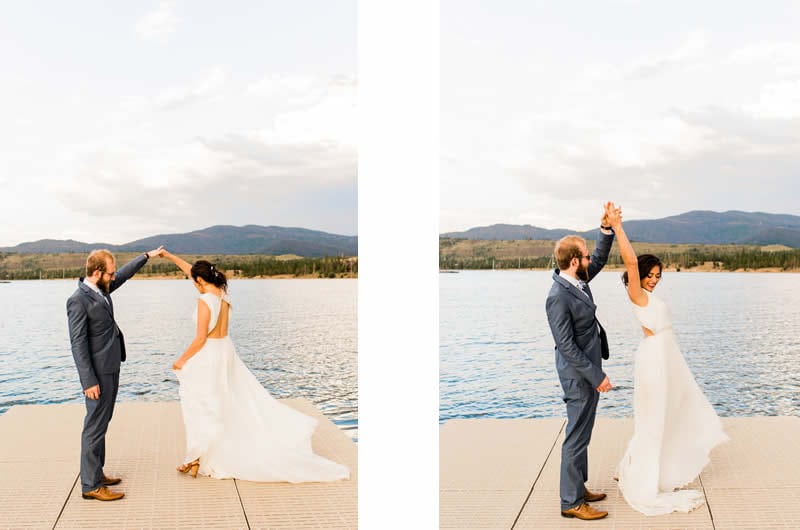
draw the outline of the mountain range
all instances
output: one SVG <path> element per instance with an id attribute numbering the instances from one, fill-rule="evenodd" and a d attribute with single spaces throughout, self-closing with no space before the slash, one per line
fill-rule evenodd
<path id="1" fill-rule="evenodd" d="M 105 248 L 115 252 L 134 252 L 151 250 L 162 245 L 175 254 L 217 254 L 230 255 L 253 254 L 276 255 L 292 254 L 306 257 L 339 256 L 356 256 L 358 252 L 358 237 L 333 234 L 300 228 L 248 225 L 242 227 L 219 225 L 187 233 L 157 235 L 119 245 L 103 243 L 87 243 L 71 240 L 56 240 L 48 239 L 31 242 L 22 243 L 13 247 L 0 247 L 1 252 L 30 253 L 87 253 L 94 249 Z"/>
<path id="2" fill-rule="evenodd" d="M 709 211 L 691 211 L 683 214 L 652 220 L 639 220 L 625 221 L 625 232 L 631 240 L 640 242 L 667 243 L 766 245 L 783 245 L 800 249 L 800 216 L 738 211 L 717 212 Z M 528 225 L 495 224 L 490 226 L 478 227 L 461 232 L 442 233 L 439 237 L 480 240 L 556 240 L 568 234 L 577 233 L 586 239 L 596 239 L 598 229 L 582 232 L 566 229 L 546 229 Z"/>

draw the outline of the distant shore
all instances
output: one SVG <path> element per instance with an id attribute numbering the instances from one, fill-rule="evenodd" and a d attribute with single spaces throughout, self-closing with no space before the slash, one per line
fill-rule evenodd
<path id="1" fill-rule="evenodd" d="M 682 268 L 679 270 L 675 267 L 665 267 L 663 272 L 704 272 L 727 273 L 740 273 L 744 272 L 751 273 L 800 273 L 800 269 L 783 270 L 781 267 L 769 267 L 754 269 L 744 269 L 728 270 L 705 265 L 689 268 Z M 617 266 L 608 266 L 603 269 L 624 272 L 625 267 Z"/>
<path id="2" fill-rule="evenodd" d="M 273 279 L 280 280 L 303 279 L 357 279 L 358 275 L 354 273 L 342 273 L 333 278 L 319 276 L 310 274 L 302 275 L 283 274 L 268 276 L 255 276 L 251 277 L 239 276 L 228 277 L 228 281 L 235 280 L 250 280 Z M 172 280 L 183 279 L 189 279 L 181 274 L 163 274 L 145 275 L 137 274 L 131 279 L 152 280 L 161 280 L 168 279 Z"/>
<path id="3" fill-rule="evenodd" d="M 800 269 L 783 270 L 782 268 L 778 267 L 750 268 L 746 269 L 742 268 L 734 270 L 729 270 L 718 267 L 714 267 L 710 264 L 704 264 L 693 267 L 677 269 L 675 266 L 669 266 L 664 268 L 663 272 L 700 272 L 737 273 L 746 272 L 783 273 L 799 273 Z M 620 273 L 625 271 L 625 267 L 618 265 L 606 265 L 603 270 L 610 271 L 619 271 Z"/>
<path id="4" fill-rule="evenodd" d="M 658 256 L 664 264 L 667 272 L 800 272 L 800 248 L 792 248 L 780 245 L 767 245 L 763 246 L 745 245 L 672 244 L 632 242 L 637 255 L 650 254 Z M 546 270 L 554 266 L 553 255 L 554 242 L 546 240 L 439 240 L 439 269 L 459 270 L 464 269 L 517 269 Z M 616 247 L 612 246 L 606 266 L 620 269 L 624 266 Z M 587 248 L 591 253 L 596 242 L 587 240 Z"/>
<path id="5" fill-rule="evenodd" d="M 774 267 L 755 269 L 745 269 L 729 270 L 707 266 L 698 266 L 691 268 L 682 268 L 679 270 L 674 267 L 665 267 L 663 272 L 668 273 L 690 273 L 703 272 L 726 273 L 800 273 L 800 269 L 784 270 L 778 267 Z M 439 269 L 439 273 L 456 273 L 464 271 L 496 271 L 500 272 L 517 271 L 552 271 L 554 268 L 546 268 L 524 267 L 522 268 L 501 268 L 491 269 L 487 268 L 479 269 Z M 613 271 L 621 273 L 625 271 L 625 267 L 615 266 L 610 265 L 604 267 L 602 271 Z"/>
<path id="6" fill-rule="evenodd" d="M 184 258 L 189 264 L 199 259 L 206 259 L 214 263 L 220 270 L 224 270 L 229 279 L 315 279 L 358 278 L 358 256 L 318 257 L 303 257 L 295 255 L 270 256 L 266 255 L 227 255 L 199 256 L 185 255 Z M 58 279 L 77 278 L 83 275 L 85 270 L 86 256 L 74 253 L 56 254 L 0 254 L 0 279 L 7 280 L 38 279 Z M 175 279 L 184 277 L 183 273 L 169 261 L 153 259 L 146 263 L 134 277 L 138 279 Z M 118 264 L 126 263 L 140 255 L 133 253 L 120 253 L 115 257 Z"/>
<path id="7" fill-rule="evenodd" d="M 228 278 L 229 281 L 238 280 L 295 280 L 299 279 L 304 280 L 312 279 L 317 280 L 358 279 L 358 274 L 344 273 L 332 278 L 309 274 L 296 276 L 289 274 L 285 274 L 269 276 L 255 276 L 251 277 L 237 276 Z M 136 274 L 130 280 L 189 280 L 185 276 L 178 274 L 160 274 L 148 275 Z M 43 278 L 4 280 L 0 280 L 0 283 L 7 283 L 27 281 L 39 281 L 76 280 L 79 278 L 73 277 L 65 278 Z"/>

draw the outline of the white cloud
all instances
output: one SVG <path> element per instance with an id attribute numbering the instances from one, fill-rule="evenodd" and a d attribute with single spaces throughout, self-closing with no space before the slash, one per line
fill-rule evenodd
<path id="1" fill-rule="evenodd" d="M 136 34 L 144 40 L 152 42 L 165 42 L 177 29 L 178 18 L 175 12 L 174 2 L 170 1 L 164 1 L 138 20 L 135 27 Z"/>
<path id="2" fill-rule="evenodd" d="M 761 42 L 748 45 L 735 49 L 726 60 L 726 64 L 734 65 L 740 68 L 768 67 L 774 70 L 779 76 L 794 76 L 800 74 L 800 42 L 783 41 L 781 42 Z"/>
<path id="3" fill-rule="evenodd" d="M 280 74 L 275 73 L 266 76 L 250 84 L 245 91 L 249 94 L 269 99 L 283 100 L 292 105 L 307 105 L 318 101 L 324 94 L 328 80 L 320 76 Z"/>
<path id="4" fill-rule="evenodd" d="M 673 113 L 658 121 L 611 130 L 602 135 L 584 135 L 584 142 L 577 145 L 552 145 L 540 152 L 526 165 L 508 170 L 527 187 L 530 202 L 540 201 L 541 210 L 521 209 L 514 215 L 529 222 L 540 221 L 542 226 L 581 228 L 590 224 L 591 214 L 581 215 L 575 212 L 591 211 L 591 205 L 612 199 L 628 206 L 627 218 L 653 218 L 695 209 L 733 209 L 779 211 L 792 203 L 791 197 L 784 196 L 787 187 L 800 172 L 800 119 L 770 119 L 713 107 L 701 111 Z M 555 214 L 559 209 L 567 214 Z"/>
<path id="5" fill-rule="evenodd" d="M 267 212 L 289 206 L 302 212 L 302 202 L 308 197 L 333 192 L 355 192 L 357 175 L 355 150 L 320 144 L 270 145 L 253 138 L 231 136 L 213 141 L 195 142 L 183 147 L 174 159 L 143 159 L 140 154 L 109 149 L 97 152 L 85 159 L 70 177 L 51 187 L 49 191 L 55 195 L 67 209 L 107 222 L 122 217 L 135 222 L 145 222 L 155 215 L 161 222 L 186 225 L 187 221 L 209 225 L 224 219 L 237 220 L 237 212 L 256 210 Z"/>
<path id="6" fill-rule="evenodd" d="M 0 133 L 0 181 L 11 191 L 0 194 L 0 246 L 12 246 L 22 241 L 90 234 L 92 240 L 122 242 L 153 234 L 155 226 L 186 231 L 210 224 L 290 224 L 343 233 L 356 233 L 355 129 L 353 112 L 356 51 L 354 2 L 309 14 L 308 7 L 283 2 L 278 10 L 262 2 L 228 3 L 222 11 L 207 3 L 153 0 L 121 4 L 113 9 L 95 9 L 79 3 L 59 12 L 59 24 L 36 24 L 38 12 L 24 5 L 4 11 L 5 24 L 16 29 L 15 48 L 37 56 L 33 62 L 10 49 L 0 84 L 0 101 L 6 101 Z M 246 89 L 257 79 L 283 79 L 279 72 L 298 72 L 314 81 L 312 85 L 284 81 L 285 88 L 266 96 Z M 105 28 L 101 47 L 75 34 L 75 27 Z M 295 28 L 313 28 L 314 39 Z M 67 68 L 48 68 L 66 62 Z"/>
<path id="7" fill-rule="evenodd" d="M 790 149 L 800 141 L 800 119 L 791 116 L 769 117 L 755 113 L 750 113 L 744 110 L 733 110 L 715 106 L 710 106 L 699 110 L 676 112 L 681 119 L 693 126 L 702 127 L 713 132 L 718 144 L 733 142 L 754 147 L 777 149 Z"/>
<path id="8" fill-rule="evenodd" d="M 792 20 L 763 19 L 764 29 L 754 28 L 746 17 L 719 19 L 699 8 L 684 16 L 679 5 L 666 16 L 643 16 L 639 25 L 621 24 L 614 14 L 602 19 L 607 7 L 598 10 L 598 25 L 579 21 L 545 26 L 541 32 L 528 32 L 508 21 L 523 17 L 524 7 L 507 7 L 499 11 L 508 16 L 491 18 L 466 5 L 457 23 L 443 17 L 443 56 L 451 66 L 443 68 L 440 198 L 442 231 L 501 222 L 578 229 L 595 226 L 598 206 L 608 199 L 624 204 L 627 218 L 656 218 L 695 209 L 742 210 L 800 214 L 800 195 L 790 193 L 800 172 L 800 43 L 794 35 Z M 543 20 L 569 20 L 569 8 L 538 9 Z M 469 44 L 471 37 L 492 43 L 485 53 Z M 579 32 L 591 26 L 602 28 L 585 37 Z M 686 31 L 687 22 L 698 29 Z"/>
<path id="9" fill-rule="evenodd" d="M 800 79 L 766 84 L 762 88 L 758 103 L 747 105 L 745 108 L 754 114 L 766 118 L 795 118 L 800 117 Z"/>
<path id="10" fill-rule="evenodd" d="M 316 215 L 304 210 L 303 203 L 313 197 L 332 196 L 340 205 L 343 197 L 355 197 L 357 182 L 357 155 L 355 133 L 355 85 L 340 78 L 332 78 L 321 84 L 326 88 L 311 106 L 280 111 L 268 126 L 175 138 L 170 144 L 153 143 L 130 146 L 114 138 L 101 142 L 75 146 L 61 164 L 65 178 L 48 189 L 68 210 L 110 221 L 123 218 L 129 222 L 144 223 L 154 214 L 163 222 L 180 225 L 209 213 L 208 225 L 243 218 L 242 212 L 271 212 L 280 212 L 284 219 Z M 204 101 L 215 82 L 201 82 L 182 92 L 186 97 L 176 98 L 185 103 L 190 100 Z M 340 231 L 354 232 L 356 210 L 351 208 L 352 219 L 339 220 Z M 308 85 L 290 85 L 300 97 L 308 92 Z M 226 98 L 236 99 L 235 91 L 228 91 Z M 333 206 L 314 206 L 319 211 Z M 247 222 L 266 222 L 252 217 Z M 213 80 L 222 77 L 215 74 L 208 77 Z M 340 228 L 352 222 L 353 228 Z M 280 216 L 272 221 L 281 225 Z M 294 225 L 307 224 L 295 219 Z"/>
<path id="11" fill-rule="evenodd" d="M 698 29 L 691 32 L 677 48 L 665 54 L 653 56 L 640 60 L 635 64 L 627 69 L 626 77 L 630 79 L 643 79 L 653 77 L 661 74 L 668 70 L 687 65 L 700 58 L 707 48 L 708 42 L 706 31 Z"/>
<path id="12" fill-rule="evenodd" d="M 528 142 L 527 158 L 503 164 L 505 173 L 520 180 L 531 193 L 544 194 L 556 197 L 569 190 L 573 197 L 592 196 L 595 190 L 594 182 L 613 176 L 607 186 L 622 190 L 634 185 L 642 175 L 652 172 L 652 168 L 662 166 L 676 160 L 686 159 L 711 148 L 715 142 L 714 132 L 704 123 L 690 123 L 676 113 L 666 113 L 652 118 L 645 116 L 598 124 L 591 120 L 573 119 L 569 112 L 563 119 L 546 124 L 544 131 Z M 557 127 L 569 131 L 569 142 L 559 139 L 545 140 Z M 653 185 L 658 185 L 659 179 L 654 176 Z"/>
<path id="13" fill-rule="evenodd" d="M 308 107 L 288 112 L 280 116 L 275 120 L 274 131 L 263 131 L 263 139 L 280 143 L 285 142 L 293 143 L 301 141 L 330 142 L 354 147 L 357 143 L 357 132 L 355 106 L 356 102 L 356 89 L 353 85 L 329 82 L 323 95 L 315 104 Z"/>
<path id="14" fill-rule="evenodd" d="M 276 119 L 271 130 L 262 131 L 262 137 L 265 141 L 294 143 L 300 141 L 307 141 L 334 142 L 349 145 L 355 145 L 357 141 L 357 129 L 355 123 L 355 109 L 357 94 L 357 80 L 351 76 L 322 76 L 271 74 L 249 85 L 246 90 L 246 94 L 273 101 L 280 101 L 291 108 Z"/>
<path id="15" fill-rule="evenodd" d="M 224 86 L 227 80 L 227 75 L 221 67 L 216 67 L 211 69 L 199 79 L 187 85 L 178 87 L 171 87 L 165 90 L 155 98 L 154 105 L 157 109 L 166 110 L 172 110 L 198 102 L 203 100 L 210 99 L 216 96 Z"/>

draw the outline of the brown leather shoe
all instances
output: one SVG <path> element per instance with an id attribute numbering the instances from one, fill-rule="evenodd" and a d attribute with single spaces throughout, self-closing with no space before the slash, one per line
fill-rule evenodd
<path id="1" fill-rule="evenodd" d="M 103 475 L 102 484 L 105 486 L 109 486 L 118 484 L 123 480 L 120 478 L 113 478 Z"/>
<path id="2" fill-rule="evenodd" d="M 604 500 L 608 496 L 604 493 L 593 493 L 586 489 L 585 490 L 585 496 L 584 498 L 586 502 L 596 502 Z"/>
<path id="3" fill-rule="evenodd" d="M 573 518 L 578 518 L 582 520 L 594 520 L 603 518 L 607 516 L 609 512 L 596 510 L 584 502 L 583 504 L 565 511 L 561 511 L 562 517 Z"/>
<path id="4" fill-rule="evenodd" d="M 102 486 L 97 489 L 82 494 L 83 499 L 95 499 L 103 501 L 112 501 L 120 499 L 124 497 L 124 493 L 120 492 L 114 492 L 110 490 L 104 486 Z"/>

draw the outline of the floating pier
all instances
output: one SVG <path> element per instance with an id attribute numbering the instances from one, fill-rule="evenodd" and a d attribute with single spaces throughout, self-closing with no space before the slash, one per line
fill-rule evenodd
<path id="1" fill-rule="evenodd" d="M 184 453 L 184 429 L 179 402 L 118 402 L 106 439 L 107 453 L 105 471 L 108 476 L 121 477 L 123 481 L 110 489 L 126 493 L 124 499 L 108 502 L 82 499 L 79 479 L 80 437 L 85 409 L 82 404 L 14 406 L 0 417 L 0 529 L 197 529 L 357 529 L 357 448 L 355 443 L 307 400 L 290 398 L 283 403 L 321 420 L 312 440 L 315 453 L 347 465 L 352 472 L 349 480 L 327 483 L 261 483 L 236 480 L 218 480 L 198 475 L 196 479 L 176 471 Z"/>

